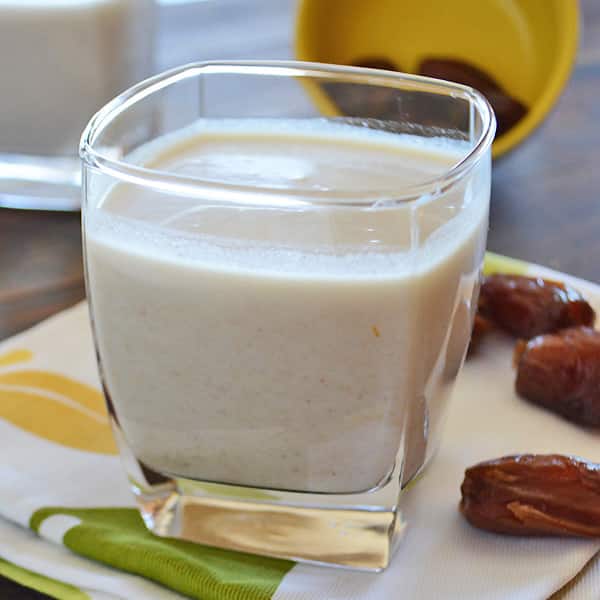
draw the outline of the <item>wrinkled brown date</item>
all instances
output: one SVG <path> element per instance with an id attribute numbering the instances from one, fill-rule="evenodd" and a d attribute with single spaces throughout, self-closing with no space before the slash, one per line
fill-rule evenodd
<path id="1" fill-rule="evenodd" d="M 429 58 L 422 61 L 419 66 L 418 74 L 463 84 L 475 88 L 485 95 L 495 112 L 497 123 L 497 136 L 501 136 L 517 124 L 527 113 L 527 107 L 507 93 L 489 74 L 469 63 L 460 60 L 441 58 Z M 401 71 L 400 67 L 391 60 L 380 56 L 367 56 L 353 60 L 352 64 L 357 66 L 394 71 Z M 426 111 L 435 113 L 437 108 L 433 97 L 420 98 L 421 103 L 426 100 Z M 414 109 L 409 106 L 407 117 L 413 116 Z M 409 98 L 405 98 L 405 103 L 410 104 Z M 448 111 L 448 105 L 444 104 L 445 110 Z M 381 105 L 380 98 L 376 104 Z"/>
<path id="2" fill-rule="evenodd" d="M 367 86 L 343 82 L 328 82 L 321 84 L 322 88 L 344 115 L 352 117 L 384 119 L 393 119 L 397 117 L 398 111 L 398 92 L 392 88 L 373 86 Z M 399 67 L 389 59 L 379 56 L 364 56 L 353 61 L 352 65 L 368 68 L 394 71 L 398 71 Z"/>
<path id="3" fill-rule="evenodd" d="M 500 136 L 511 128 L 525 116 L 527 109 L 523 104 L 508 94 L 489 74 L 469 63 L 460 60 L 437 58 L 430 58 L 422 61 L 419 68 L 419 74 L 440 79 L 451 81 L 472 87 L 484 94 L 490 103 L 496 115 L 497 123 L 497 136 Z"/>
<path id="4" fill-rule="evenodd" d="M 496 274 L 486 277 L 481 287 L 479 299 L 479 313 L 484 317 L 491 320 L 494 324 L 515 336 L 528 339 L 537 335 L 554 332 L 564 328 L 581 325 L 590 326 L 594 324 L 595 314 L 592 308 L 577 291 L 561 283 L 518 275 Z"/>
<path id="5" fill-rule="evenodd" d="M 562 330 L 557 333 L 540 336 L 517 346 L 515 354 L 515 362 L 517 369 L 516 390 L 519 395 L 529 401 L 551 410 L 579 424 L 590 426 L 600 426 L 600 332 L 587 327 L 579 327 Z"/>
<path id="6" fill-rule="evenodd" d="M 441 58 L 429 58 L 422 61 L 419 66 L 419 74 L 427 76 L 463 84 L 474 88 L 485 94 L 494 91 L 501 91 L 499 84 L 487 73 L 471 64 L 461 60 Z"/>
<path id="7" fill-rule="evenodd" d="M 384 57 L 374 56 L 367 56 L 369 57 L 360 58 L 352 62 L 353 66 L 358 66 L 368 68 L 387 70 L 394 71 L 400 71 L 401 69 L 392 61 Z"/>
<path id="8" fill-rule="evenodd" d="M 474 319 L 472 333 L 468 351 L 468 355 L 470 356 L 477 351 L 482 339 L 487 332 L 491 330 L 493 326 L 490 320 L 477 313 Z"/>
<path id="9" fill-rule="evenodd" d="M 492 90 L 488 92 L 483 92 L 493 109 L 496 117 L 497 124 L 496 137 L 499 137 L 511 129 L 520 121 L 524 118 L 527 113 L 527 108 L 520 102 L 506 93 L 502 90 Z"/>
<path id="10" fill-rule="evenodd" d="M 571 457 L 558 455 L 515 455 L 480 463 L 466 470 L 461 488 L 462 496 L 460 510 L 469 522 L 478 528 L 508 535 L 600 537 L 600 465 Z"/>

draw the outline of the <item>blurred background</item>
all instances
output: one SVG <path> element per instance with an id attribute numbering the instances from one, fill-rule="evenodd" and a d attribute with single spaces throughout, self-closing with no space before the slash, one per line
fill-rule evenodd
<path id="1" fill-rule="evenodd" d="M 600 111 L 597 98 L 600 87 L 600 2 L 596 0 L 485 0 L 442 3 L 445 17 L 463 26 L 467 32 L 474 64 L 498 65 L 497 81 L 515 97 L 535 87 L 533 81 L 538 78 L 543 86 L 546 76 L 535 60 L 511 68 L 507 58 L 515 53 L 515 40 L 504 39 L 501 24 L 494 11 L 508 14 L 516 21 L 518 40 L 536 56 L 542 55 L 562 65 L 564 80 L 560 80 L 538 126 L 530 129 L 494 162 L 490 228 L 488 246 L 490 250 L 564 271 L 600 283 L 600 211 L 598 207 Z M 317 34 L 302 33 L 303 44 L 297 44 L 299 1 L 289 0 L 159 0 L 156 15 L 156 40 L 152 73 L 193 61 L 221 59 L 276 59 L 295 58 L 299 49 L 323 61 L 327 48 L 338 48 L 350 28 L 355 34 L 348 47 L 357 48 L 356 59 L 398 59 L 393 50 L 407 41 L 409 29 L 386 15 L 387 0 L 361 3 L 362 17 L 348 23 L 348 14 L 340 14 L 338 0 L 320 0 L 311 14 L 320 11 Z M 8 336 L 84 298 L 81 259 L 79 213 L 21 210 L 0 207 L 0 338 Z M 410 23 L 410 35 L 415 39 L 438 48 L 445 40 L 424 20 Z M 385 44 L 378 46 L 374 56 L 365 56 L 365 40 L 383 40 L 374 23 L 386 22 Z M 550 5 L 579 12 L 572 30 L 561 15 L 550 10 Z M 478 22 L 472 19 L 483 10 L 481 5 L 488 5 L 492 17 Z M 566 80 L 571 66 L 569 42 L 577 51 L 570 79 Z M 565 33 L 568 42 L 547 33 L 549 27 Z M 397 67 L 414 70 L 416 65 L 397 62 Z M 464 34 L 452 31 L 449 36 L 465 40 Z M 11 70 L 18 64 L 18 56 L 12 56 Z M 462 5 L 465 15 L 457 13 L 456 5 Z M 530 36 L 539 27 L 543 33 Z M 125 54 L 134 46 L 125 44 Z M 150 30 L 135 35 L 152 35 Z M 115 51 L 114 61 L 121 60 Z"/>

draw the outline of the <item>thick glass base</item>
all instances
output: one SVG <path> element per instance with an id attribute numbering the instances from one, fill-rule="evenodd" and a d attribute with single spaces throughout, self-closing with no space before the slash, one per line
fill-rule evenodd
<path id="1" fill-rule="evenodd" d="M 405 530 L 398 508 L 401 474 L 399 467 L 395 468 L 385 482 L 374 490 L 353 494 L 317 494 L 246 487 L 187 479 L 158 473 L 139 462 L 126 446 L 120 431 L 115 427 L 132 490 L 136 498 L 141 515 L 148 529 L 157 535 L 176 538 L 232 550 L 305 562 L 379 572 L 388 566 L 395 545 Z"/>

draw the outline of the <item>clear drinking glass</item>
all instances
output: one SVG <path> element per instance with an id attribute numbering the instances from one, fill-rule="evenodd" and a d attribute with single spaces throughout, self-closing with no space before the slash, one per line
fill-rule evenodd
<path id="1" fill-rule="evenodd" d="M 496 125 L 487 101 L 471 88 L 415 76 L 359 68 L 294 62 L 214 63 L 191 64 L 145 81 L 116 98 L 94 117 L 81 138 L 84 184 L 83 224 L 87 286 L 100 370 L 118 445 L 143 519 L 153 533 L 246 552 L 373 570 L 387 567 L 394 542 L 403 529 L 400 490 L 419 473 L 435 451 L 448 398 L 468 345 L 486 239 L 490 181 L 490 148 Z M 365 139 L 411 149 L 409 154 L 371 165 L 358 159 L 333 186 L 326 170 L 322 179 L 305 186 L 302 157 L 288 152 L 295 134 L 307 136 L 333 174 L 338 154 L 320 151 L 329 130 L 350 146 Z M 169 156 L 223 131 L 235 140 L 223 156 L 173 161 Z M 239 133 L 275 145 L 260 169 L 235 151 Z M 410 173 L 410 161 L 434 157 L 427 172 L 394 180 L 395 171 Z M 171 115 L 157 125 L 147 114 Z"/>

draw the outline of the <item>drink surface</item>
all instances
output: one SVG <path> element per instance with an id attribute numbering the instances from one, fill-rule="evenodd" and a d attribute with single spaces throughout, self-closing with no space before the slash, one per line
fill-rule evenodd
<path id="1" fill-rule="evenodd" d="M 302 491 L 351 492 L 372 488 L 386 478 L 397 458 L 415 472 L 431 453 L 446 400 L 468 341 L 472 298 L 483 251 L 487 218 L 485 191 L 469 184 L 428 202 L 392 202 L 404 189 L 441 175 L 458 160 L 460 147 L 320 120 L 294 121 L 225 121 L 201 122 L 192 130 L 161 139 L 137 151 L 131 159 L 148 167 L 195 179 L 207 194 L 197 199 L 120 183 L 99 194 L 87 216 L 86 256 L 95 330 L 105 384 L 127 443 L 139 461 L 159 472 L 204 480 Z M 347 201 L 362 196 L 372 203 L 352 206 Z"/>

